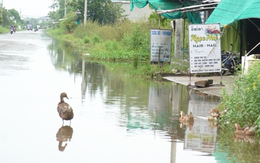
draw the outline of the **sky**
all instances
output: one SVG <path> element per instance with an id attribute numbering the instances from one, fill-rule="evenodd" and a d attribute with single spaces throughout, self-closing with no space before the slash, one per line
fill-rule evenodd
<path id="1" fill-rule="evenodd" d="M 48 7 L 52 5 L 52 0 L 5 0 L 0 0 L 0 4 L 1 2 L 2 1 L 3 1 L 3 7 L 5 7 L 7 9 L 14 9 L 20 13 L 20 10 L 22 16 L 32 17 L 37 18 L 35 17 L 47 16 L 48 12 L 52 10 Z"/>

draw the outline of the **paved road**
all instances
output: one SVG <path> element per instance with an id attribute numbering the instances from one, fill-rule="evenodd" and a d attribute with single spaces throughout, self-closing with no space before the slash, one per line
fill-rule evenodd
<path id="1" fill-rule="evenodd" d="M 38 56 L 37 53 L 41 53 L 41 49 L 46 49 L 46 45 L 51 41 L 44 41 L 45 38 L 47 40 L 51 38 L 41 36 L 45 34 L 41 32 L 43 31 L 36 32 L 30 31 L 19 31 L 11 35 L 10 33 L 1 35 L 0 40 L 0 74 L 3 75 L 9 75 L 14 72 L 22 70 L 28 70 L 30 69 L 29 64 L 30 66 L 29 62 L 31 62 Z"/>

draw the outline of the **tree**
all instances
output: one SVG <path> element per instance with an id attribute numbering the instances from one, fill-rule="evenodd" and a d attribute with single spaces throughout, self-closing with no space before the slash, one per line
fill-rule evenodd
<path id="1" fill-rule="evenodd" d="M 68 13 L 66 17 L 62 22 L 62 24 L 61 22 L 63 29 L 64 27 L 66 31 L 69 32 L 73 31 L 77 26 L 76 22 L 75 21 L 75 13 L 71 12 L 69 14 Z"/>
<path id="2" fill-rule="evenodd" d="M 55 21 L 57 21 L 62 18 L 64 18 L 65 14 L 65 1 L 66 1 L 67 4 L 70 0 L 57 0 L 53 0 L 53 4 L 49 7 L 52 9 L 57 10 L 55 11 L 48 12 L 50 13 L 47 15 L 51 16 L 49 17 Z M 66 6 L 66 13 L 69 13 L 70 12 L 70 8 Z"/>
<path id="3" fill-rule="evenodd" d="M 0 10 L 0 25 L 3 25 L 3 21 L 2 10 Z"/>
<path id="4" fill-rule="evenodd" d="M 15 9 L 12 9 L 8 10 L 8 12 L 11 18 L 12 16 L 14 21 L 15 19 L 16 23 L 22 23 L 20 16 L 18 12 L 18 11 L 15 10 Z"/>
<path id="5" fill-rule="evenodd" d="M 99 22 L 99 24 L 112 24 L 116 22 L 120 17 L 121 19 L 121 13 L 123 13 L 123 9 L 121 9 L 121 5 L 116 4 L 114 3 L 110 0 L 88 0 L 88 2 L 87 19 L 88 19 L 94 22 L 95 21 Z M 78 12 L 78 10 L 81 14 L 77 16 L 79 17 L 76 19 L 80 20 L 83 20 L 84 18 L 84 8 L 85 0 L 73 0 L 66 5 L 69 6 L 70 6 L 74 12 Z"/>
<path id="6" fill-rule="evenodd" d="M 8 27 L 9 28 L 13 23 L 13 22 L 10 18 L 11 15 L 10 14 L 7 9 L 3 8 L 2 13 L 3 21 L 3 25 L 4 27 Z"/>

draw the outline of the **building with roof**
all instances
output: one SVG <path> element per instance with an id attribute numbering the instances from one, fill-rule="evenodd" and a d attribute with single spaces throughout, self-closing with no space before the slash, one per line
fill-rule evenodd
<path id="1" fill-rule="evenodd" d="M 124 9 L 124 13 L 121 15 L 123 15 L 125 19 L 126 18 L 134 22 L 136 22 L 140 20 L 144 20 L 147 21 L 151 13 L 155 11 L 156 10 L 154 10 L 150 8 L 148 7 L 150 6 L 144 6 L 146 7 L 139 9 L 141 8 L 134 8 L 131 12 L 130 10 L 131 6 L 131 2 L 129 1 L 115 0 L 111 2 L 122 5 L 121 8 Z"/>

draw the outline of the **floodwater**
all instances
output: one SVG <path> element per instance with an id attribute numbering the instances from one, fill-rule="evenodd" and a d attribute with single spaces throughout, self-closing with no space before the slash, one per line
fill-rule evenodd
<path id="1" fill-rule="evenodd" d="M 7 34 L 0 36 L 0 99 L 1 103 L 0 116 L 0 162 L 7 163 L 15 163 L 19 162 L 32 163 L 60 162 L 67 163 L 73 162 L 78 163 L 142 163 L 146 162 L 155 163 L 217 162 L 254 162 L 259 160 L 258 147 L 254 141 L 246 142 L 243 138 L 234 142 L 234 135 L 227 132 L 218 130 L 216 124 L 207 122 L 208 111 L 219 104 L 219 99 L 188 90 L 185 86 L 175 84 L 171 82 L 164 82 L 146 81 L 136 78 L 131 78 L 120 75 L 115 67 L 82 60 L 78 51 L 61 42 L 55 41 L 48 37 L 41 31 L 35 33 L 31 31 L 21 31 L 13 35 Z M 57 111 L 60 92 L 66 92 L 70 98 L 66 101 L 74 108 L 74 119 L 70 122 L 66 121 L 63 126 Z M 186 113 L 192 111 L 195 116 L 195 122 L 191 124 L 180 124 L 178 120 L 180 116 L 179 114 L 182 109 Z"/>

